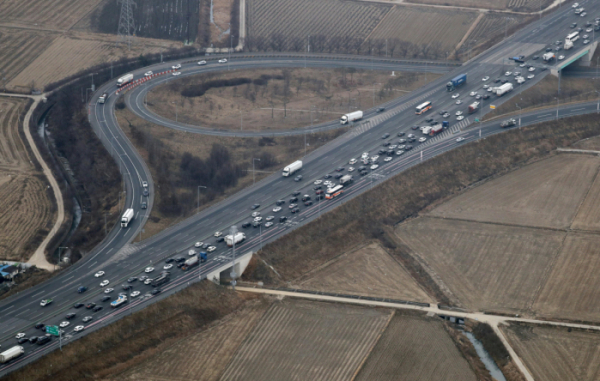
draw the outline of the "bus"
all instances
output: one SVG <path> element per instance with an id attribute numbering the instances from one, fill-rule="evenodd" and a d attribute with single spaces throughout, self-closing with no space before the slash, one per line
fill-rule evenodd
<path id="1" fill-rule="evenodd" d="M 579 37 L 579 32 L 577 31 L 574 32 L 569 34 L 566 38 L 566 40 L 568 40 L 572 42 L 575 42 Z"/>
<path id="2" fill-rule="evenodd" d="M 337 185 L 336 187 L 330 188 L 326 191 L 326 199 L 332 199 L 338 196 L 343 193 L 343 190 L 344 186 L 342 185 Z"/>
<path id="3" fill-rule="evenodd" d="M 419 115 L 420 115 L 425 112 L 432 108 L 432 103 L 428 101 L 416 107 L 416 114 Z"/>

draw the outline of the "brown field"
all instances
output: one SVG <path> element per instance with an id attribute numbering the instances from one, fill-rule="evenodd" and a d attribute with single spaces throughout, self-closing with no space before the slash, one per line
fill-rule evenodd
<path id="1" fill-rule="evenodd" d="M 397 39 L 403 41 L 408 41 L 419 46 L 438 49 L 441 54 L 441 58 L 445 58 L 448 52 L 453 51 L 477 17 L 477 12 L 471 12 L 421 7 L 407 7 L 395 6 L 384 18 L 374 31 L 370 34 L 369 39 Z"/>
<path id="2" fill-rule="evenodd" d="M 565 240 L 555 264 L 539 296 L 533 306 L 534 311 L 539 315 L 546 317 L 562 318 L 571 320 L 600 321 L 600 306 L 597 302 L 600 298 L 600 279 L 597 274 L 600 270 L 600 256 L 598 252 L 600 245 L 600 236 L 594 234 L 570 233 Z"/>
<path id="3" fill-rule="evenodd" d="M 379 297 L 422 302 L 435 302 L 432 298 L 424 291 L 405 268 L 395 260 L 377 242 L 360 247 L 342 255 L 331 262 L 308 275 L 306 280 L 299 282 L 299 288 L 313 290 Z"/>
<path id="4" fill-rule="evenodd" d="M 272 43 L 281 44 L 288 47 L 282 50 L 306 50 L 308 36 L 311 36 L 311 51 L 320 51 L 316 45 L 320 43 L 316 36 L 321 36 L 327 39 L 347 36 L 361 41 L 365 39 L 378 24 L 386 13 L 390 10 L 392 6 L 379 4 L 358 2 L 348 2 L 336 0 L 247 0 L 247 33 L 254 41 L 261 40 L 267 41 L 267 46 Z"/>
<path id="5" fill-rule="evenodd" d="M 47 45 L 47 49 L 40 49 L 44 51 L 30 51 L 30 64 L 21 66 L 26 68 L 8 83 L 8 87 L 17 90 L 22 90 L 26 88 L 33 82 L 39 88 L 73 74 L 80 70 L 100 63 L 114 61 L 123 57 L 135 57 L 141 54 L 156 53 L 181 44 L 170 41 L 136 38 L 136 43 L 132 45 L 132 50 L 128 52 L 124 44 L 119 47 L 115 45 L 115 36 L 74 32 L 68 35 L 62 36 Z"/>
<path id="6" fill-rule="evenodd" d="M 391 320 L 388 326 L 354 380 L 361 381 L 367 381 L 376 380 L 381 381 L 390 380 L 398 380 L 400 375 L 402 380 L 452 381 L 457 380 L 466 381 L 478 379 L 461 353 L 443 327 L 443 322 L 437 317 L 402 315 L 397 313 Z"/>
<path id="7" fill-rule="evenodd" d="M 510 313 L 528 310 L 533 302 L 539 288 L 551 269 L 566 233 L 539 229 L 535 229 L 424 217 L 397 226 L 396 234 L 410 249 L 411 253 L 422 259 L 451 291 L 456 297 L 459 304 L 471 310 L 482 311 L 500 311 Z"/>
<path id="8" fill-rule="evenodd" d="M 579 208 L 578 212 L 571 225 L 571 229 L 594 231 L 600 231 L 600 177 L 596 175 L 596 178 L 589 189 L 584 201 Z"/>
<path id="9" fill-rule="evenodd" d="M 98 5 L 103 0 L 3 0 L 0 4 L 0 23 L 17 25 L 31 27 L 50 28 L 60 30 L 67 30 Z"/>
<path id="10" fill-rule="evenodd" d="M 353 307 L 345 305 L 319 303 L 296 300 L 285 299 L 271 307 L 244 341 L 224 372 L 220 380 L 288 380 L 299 379 L 322 380 L 349 380 L 360 366 L 364 358 L 375 344 L 391 316 L 388 310 Z"/>
<path id="11" fill-rule="evenodd" d="M 31 31 L 19 29 L 0 28 L 0 84 L 4 87 L 10 88 L 9 82 L 38 57 L 53 41 L 58 35 L 50 32 Z M 23 84 L 23 86 L 29 89 L 32 81 Z M 2 77 L 6 77 L 6 81 L 2 81 Z"/>
<path id="12" fill-rule="evenodd" d="M 428 74 L 397 72 L 393 78 L 388 71 L 357 70 L 351 73 L 348 69 L 309 69 L 297 68 L 284 71 L 275 69 L 261 70 L 249 70 L 219 73 L 214 75 L 199 75 L 181 80 L 174 80 L 169 83 L 155 88 L 147 97 L 149 108 L 158 114 L 175 121 L 177 112 L 178 121 L 193 125 L 220 129 L 267 130 L 289 129 L 311 125 L 311 116 L 315 124 L 337 119 L 350 109 L 365 109 L 401 96 L 439 77 L 437 74 Z M 187 89 L 196 87 L 209 80 L 249 78 L 253 80 L 265 75 L 275 75 L 283 77 L 286 72 L 290 74 L 289 89 L 286 97 L 284 93 L 285 79 L 270 79 L 266 85 L 252 85 L 248 84 L 210 89 L 202 96 L 194 97 L 184 97 L 180 94 Z"/>
<path id="13" fill-rule="evenodd" d="M 0 98 L 0 211 L 0 259 L 9 260 L 26 261 L 51 228 L 53 221 L 54 207 L 44 177 L 32 165 L 24 143 L 21 139 L 18 131 L 20 127 L 17 119 L 28 101 Z"/>
<path id="14" fill-rule="evenodd" d="M 565 229 L 570 226 L 577 211 L 596 175 L 600 163 L 597 158 L 589 155 L 561 154 L 528 166 L 488 182 L 454 198 L 434 209 L 431 214 L 439 217 L 465 219 L 479 221 Z"/>
<path id="15" fill-rule="evenodd" d="M 231 17 L 231 12 L 234 1 L 232 0 L 213 0 L 213 17 L 214 23 L 211 21 L 210 30 L 211 42 L 217 43 L 222 42 L 229 42 L 230 37 L 230 33 L 224 34 L 229 28 L 229 24 Z"/>
<path id="16" fill-rule="evenodd" d="M 553 327 L 518 325 L 511 324 L 510 326 L 500 326 L 511 345 L 527 367 L 535 380 L 554 381 L 576 380 L 581 381 L 591 381 L 600 379 L 600 352 L 598 344 L 600 340 L 600 333 L 591 331 L 584 331 Z"/>
<path id="17" fill-rule="evenodd" d="M 590 150 L 600 151 L 600 136 L 596 136 L 598 137 L 594 137 L 577 142 L 569 147 L 567 148 Z"/>
<path id="18" fill-rule="evenodd" d="M 469 50 L 475 50 L 476 52 L 471 52 L 471 58 L 479 50 L 475 48 L 481 46 L 492 39 L 499 36 L 503 37 L 507 32 L 511 34 L 511 29 L 525 21 L 525 16 L 516 15 L 514 14 L 506 15 L 495 13 L 487 13 L 478 23 L 461 46 L 460 52 L 464 54 Z"/>
<path id="19" fill-rule="evenodd" d="M 247 302 L 243 308 L 223 318 L 217 325 L 200 332 L 184 338 L 168 348 L 159 352 L 134 368 L 114 379 L 120 380 L 145 380 L 149 381 L 182 380 L 208 381 L 217 380 L 244 339 L 260 319 L 269 306 L 266 299 L 261 299 L 254 301 Z"/>
<path id="20" fill-rule="evenodd" d="M 408 2 L 420 4 L 440 5 L 465 7 L 481 9 L 504 10 L 506 9 L 516 11 L 526 12 L 539 11 L 541 5 L 542 9 L 551 4 L 553 0 L 405 0 Z"/>

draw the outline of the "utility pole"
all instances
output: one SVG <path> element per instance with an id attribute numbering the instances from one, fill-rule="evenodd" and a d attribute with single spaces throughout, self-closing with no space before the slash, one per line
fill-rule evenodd
<path id="1" fill-rule="evenodd" d="M 199 196 L 200 188 L 208 189 L 207 188 L 206 186 L 197 186 L 197 210 L 199 213 Z"/>
<path id="2" fill-rule="evenodd" d="M 307 56 L 310 52 L 310 35 L 308 35 L 307 40 L 307 53 L 305 55 L 305 68 L 307 68 Z"/>
<path id="3" fill-rule="evenodd" d="M 520 111 L 519 115 L 518 126 L 521 127 L 521 117 L 522 109 L 519 105 L 515 103 L 516 107 L 518 107 Z"/>
<path id="4" fill-rule="evenodd" d="M 237 232 L 237 228 L 234 224 L 230 229 L 230 233 L 232 238 L 232 270 L 230 274 L 231 278 L 231 284 L 234 291 L 237 283 L 236 280 L 237 275 L 235 271 L 235 240 Z"/>
<path id="5" fill-rule="evenodd" d="M 229 57 L 227 64 L 228 64 L 228 72 L 230 69 L 231 52 L 232 50 L 232 38 L 233 36 L 231 32 L 231 23 L 229 23 L 230 38 L 230 42 Z"/>
<path id="6" fill-rule="evenodd" d="M 58 248 L 59 250 L 59 259 L 58 261 L 60 265 L 61 259 L 61 250 L 64 249 L 69 249 L 69 247 L 60 247 Z M 56 269 L 56 264 L 55 266 L 55 271 Z"/>
<path id="7" fill-rule="evenodd" d="M 255 160 L 261 161 L 260 160 L 259 158 L 253 158 L 252 162 L 253 166 L 253 186 L 255 183 Z"/>

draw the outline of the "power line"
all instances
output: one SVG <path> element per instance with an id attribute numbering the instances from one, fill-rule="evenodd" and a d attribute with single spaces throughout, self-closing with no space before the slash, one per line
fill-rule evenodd
<path id="1" fill-rule="evenodd" d="M 121 9 L 119 21 L 118 31 L 118 35 L 117 46 L 121 43 L 126 43 L 129 51 L 131 48 L 131 44 L 135 35 L 135 26 L 133 14 L 133 7 L 136 6 L 135 2 L 132 0 L 119 0 L 121 3 Z"/>

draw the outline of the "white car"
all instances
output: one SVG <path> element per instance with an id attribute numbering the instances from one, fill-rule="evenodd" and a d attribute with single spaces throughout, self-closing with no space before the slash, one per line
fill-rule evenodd
<path id="1" fill-rule="evenodd" d="M 558 60 L 564 60 L 565 56 L 564 55 L 560 55 L 558 58 Z"/>
<path id="2" fill-rule="evenodd" d="M 527 79 L 532 79 L 536 76 L 533 74 L 531 74 L 527 76 Z"/>
<path id="3" fill-rule="evenodd" d="M 257 217 L 261 215 L 261 213 L 259 212 L 253 212 L 251 216 L 253 217 Z"/>
<path id="4" fill-rule="evenodd" d="M 197 248 L 200 248 L 203 244 L 203 242 L 199 241 L 200 242 L 196 242 L 194 246 Z"/>
<path id="5" fill-rule="evenodd" d="M 173 72 L 172 74 L 173 76 L 177 76 L 181 75 L 181 72 L 177 71 L 178 72 Z"/>
<path id="6" fill-rule="evenodd" d="M 145 76 L 149 77 L 147 76 L 152 76 L 153 74 L 153 72 L 151 71 L 149 71 L 145 73 Z"/>
<path id="7" fill-rule="evenodd" d="M 148 188 L 148 182 L 146 181 L 142 181 L 142 185 L 144 188 Z"/>
<path id="8" fill-rule="evenodd" d="M 212 252 L 216 250 L 216 246 L 210 246 L 207 248 L 207 252 L 209 253 Z"/>
<path id="9" fill-rule="evenodd" d="M 147 279 L 143 282 L 145 283 L 143 284 L 148 285 L 152 283 L 153 279 L 149 279 L 151 278 Z"/>
<path id="10" fill-rule="evenodd" d="M 271 221 L 274 220 L 275 217 L 273 216 L 269 216 L 268 217 L 267 216 L 265 220 L 267 221 Z"/>
<path id="11" fill-rule="evenodd" d="M 165 269 L 163 270 L 168 270 L 172 268 L 174 266 L 171 264 L 166 264 L 163 268 Z"/>
<path id="12" fill-rule="evenodd" d="M 454 103 L 457 105 L 463 104 L 462 103 L 462 101 L 460 100 L 458 100 Z"/>
<path id="13" fill-rule="evenodd" d="M 319 185 L 323 183 L 323 180 L 316 180 L 314 183 L 314 185 Z"/>
<path id="14" fill-rule="evenodd" d="M 357 160 L 353 158 L 349 160 L 349 165 L 353 165 L 356 164 Z"/>
<path id="15" fill-rule="evenodd" d="M 208 63 L 204 60 L 202 60 L 198 62 L 198 65 L 205 65 Z"/>
<path id="16" fill-rule="evenodd" d="M 508 71 L 505 73 L 505 76 L 509 76 L 512 75 L 512 72 Z"/>
<path id="17" fill-rule="evenodd" d="M 330 186 L 332 183 L 331 181 L 327 180 L 322 183 L 326 186 Z"/>
<path id="18" fill-rule="evenodd" d="M 534 72 L 535 71 L 535 67 L 531 67 L 527 70 L 530 72 Z"/>
<path id="19" fill-rule="evenodd" d="M 401 155 L 405 152 L 402 150 L 400 150 L 396 152 L 397 155 Z"/>
<path id="20" fill-rule="evenodd" d="M 473 97 L 477 95 L 477 92 L 473 91 L 470 93 L 471 98 L 472 97 Z"/>
<path id="21" fill-rule="evenodd" d="M 260 216 L 256 217 L 254 219 L 255 222 L 260 222 L 262 221 L 262 217 Z"/>
<path id="22" fill-rule="evenodd" d="M 369 157 L 369 153 L 368 152 L 364 152 L 361 156 L 362 159 L 367 158 Z"/>
<path id="23" fill-rule="evenodd" d="M 196 253 L 196 251 L 192 249 L 191 248 L 188 252 L 188 255 L 191 256 L 195 255 Z"/>
<path id="24" fill-rule="evenodd" d="M 573 4 L 572 7 L 573 8 L 577 8 L 579 6 L 579 2 L 578 4 L 577 2 Z"/>
<path id="25" fill-rule="evenodd" d="M 40 304 L 43 307 L 52 303 L 52 299 L 45 299 L 41 301 Z"/>
<path id="26" fill-rule="evenodd" d="M 223 233 L 219 231 L 218 231 L 214 233 L 214 237 L 218 238 L 218 237 L 222 236 Z"/>
<path id="27" fill-rule="evenodd" d="M 465 137 L 460 137 L 456 139 L 456 142 L 460 142 L 459 143 L 467 139 L 463 138 Z"/>
<path id="28" fill-rule="evenodd" d="M 26 334 L 24 333 L 18 333 L 15 337 L 15 339 L 20 339 L 26 336 Z"/>
<path id="29" fill-rule="evenodd" d="M 83 325 L 78 325 L 80 326 L 76 326 L 74 329 L 74 332 L 80 332 L 84 330 L 84 326 Z"/>
<path id="30" fill-rule="evenodd" d="M 585 17 L 587 14 L 585 11 L 581 13 L 580 16 L 581 17 Z"/>
<path id="31" fill-rule="evenodd" d="M 106 288 L 108 289 L 104 289 L 106 290 L 103 292 L 107 294 L 112 292 L 113 291 L 115 290 L 112 288 Z"/>
<path id="32" fill-rule="evenodd" d="M 70 325 L 70 323 L 71 322 L 65 321 L 62 322 L 58 325 L 62 328 L 64 328 Z"/>
<path id="33" fill-rule="evenodd" d="M 487 92 L 491 92 L 495 89 L 492 87 L 488 87 L 487 90 Z"/>
<path id="34" fill-rule="evenodd" d="M 462 115 L 464 113 L 461 111 L 456 111 L 455 115 L 458 116 Z"/>
<path id="35" fill-rule="evenodd" d="M 376 164 L 372 165 L 370 168 L 371 170 L 375 170 L 380 166 Z"/>
<path id="36" fill-rule="evenodd" d="M 98 271 L 95 275 L 96 278 L 101 277 L 106 273 L 103 271 Z"/>
<path id="37" fill-rule="evenodd" d="M 583 44 L 586 45 L 591 41 L 589 39 L 585 39 L 584 41 L 583 39 Z"/>
<path id="38" fill-rule="evenodd" d="M 227 63 L 228 62 L 227 59 L 222 59 L 218 60 L 218 63 Z"/>
<path id="39" fill-rule="evenodd" d="M 426 137 L 422 137 L 417 140 L 421 143 L 425 142 L 427 139 Z"/>
<path id="40" fill-rule="evenodd" d="M 490 87 L 486 84 L 486 85 L 483 86 L 483 89 L 486 89 Z"/>
<path id="41" fill-rule="evenodd" d="M 517 83 L 520 84 L 524 83 L 525 81 L 526 80 L 522 77 L 517 77 L 516 80 Z"/>
<path id="42" fill-rule="evenodd" d="M 457 119 L 456 117 L 457 121 L 462 121 L 464 118 L 464 116 L 460 115 L 462 116 L 458 116 Z"/>
<path id="43" fill-rule="evenodd" d="M 283 209 L 280 207 L 275 207 L 273 210 L 274 213 L 277 213 L 281 211 Z"/>
<path id="44" fill-rule="evenodd" d="M 269 227 L 273 226 L 273 222 L 268 222 L 265 224 L 265 228 L 269 228 Z"/>
<path id="45" fill-rule="evenodd" d="M 132 297 L 136 297 L 140 295 L 140 291 L 135 291 L 133 292 L 132 292 L 130 296 Z"/>
<path id="46" fill-rule="evenodd" d="M 586 28 L 586 33 L 592 33 L 593 31 L 593 29 L 592 28 L 588 28 L 587 30 Z"/>
<path id="47" fill-rule="evenodd" d="M 515 71 L 514 73 L 514 77 L 516 77 L 520 76 L 521 73 L 519 71 Z"/>
<path id="48" fill-rule="evenodd" d="M 375 161 L 378 160 L 379 156 L 378 155 L 374 155 L 376 156 L 371 157 L 371 161 Z"/>
<path id="49" fill-rule="evenodd" d="M 181 64 L 175 64 L 177 65 L 173 65 L 172 68 L 174 70 L 180 69 L 181 68 Z"/>
<path id="50" fill-rule="evenodd" d="M 486 81 L 489 80 L 489 76 L 484 76 L 486 77 L 482 78 L 482 81 Z"/>
<path id="51" fill-rule="evenodd" d="M 145 273 L 149 273 L 154 271 L 154 267 L 148 267 L 145 269 Z"/>
<path id="52" fill-rule="evenodd" d="M 526 66 L 526 64 L 524 63 L 522 63 L 518 66 L 522 68 Z"/>
<path id="53" fill-rule="evenodd" d="M 109 280 L 105 280 L 100 283 L 100 287 L 104 287 L 108 285 L 110 283 Z"/>
<path id="54" fill-rule="evenodd" d="M 455 99 L 459 97 L 461 95 L 458 93 L 456 93 L 452 95 L 452 98 Z"/>
<path id="55" fill-rule="evenodd" d="M 384 159 L 384 162 L 388 162 L 392 160 L 394 158 L 390 156 L 387 157 Z"/>
<path id="56" fill-rule="evenodd" d="M 349 167 L 348 170 L 348 172 L 352 172 L 356 169 L 353 167 Z"/>

